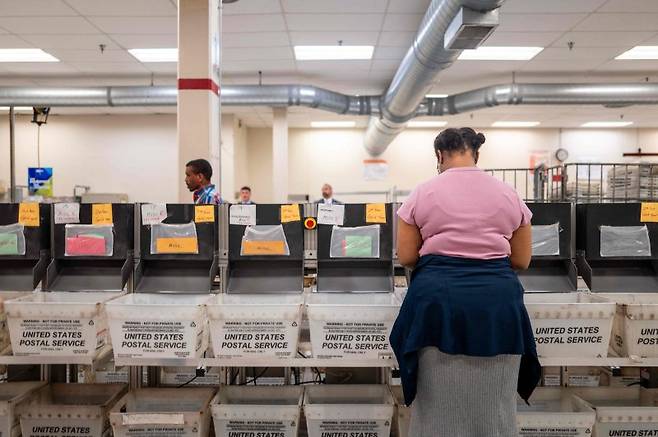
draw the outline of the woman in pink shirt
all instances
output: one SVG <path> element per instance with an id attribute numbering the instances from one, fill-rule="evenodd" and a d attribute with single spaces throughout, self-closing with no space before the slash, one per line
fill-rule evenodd
<path id="1" fill-rule="evenodd" d="M 443 130 L 434 142 L 439 174 L 416 188 L 398 212 L 398 255 L 400 263 L 414 269 L 408 292 L 391 335 L 391 343 L 398 359 L 406 402 L 412 409 L 410 435 L 417 437 L 508 437 L 519 435 L 516 426 L 516 391 L 527 401 L 541 376 L 531 325 L 523 301 L 523 290 L 514 270 L 528 268 L 531 256 L 531 212 L 513 189 L 477 168 L 479 149 L 485 141 L 484 135 L 469 128 Z"/>

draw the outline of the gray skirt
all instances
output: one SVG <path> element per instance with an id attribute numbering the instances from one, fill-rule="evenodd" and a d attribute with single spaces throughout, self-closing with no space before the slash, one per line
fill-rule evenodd
<path id="1" fill-rule="evenodd" d="M 411 416 L 409 436 L 418 437 L 503 437 L 518 436 L 516 421 L 517 386 L 520 361 L 520 355 L 501 355 L 493 357 L 478 357 L 444 354 L 434 347 L 421 349 L 419 356 L 417 395 L 411 406 Z"/>

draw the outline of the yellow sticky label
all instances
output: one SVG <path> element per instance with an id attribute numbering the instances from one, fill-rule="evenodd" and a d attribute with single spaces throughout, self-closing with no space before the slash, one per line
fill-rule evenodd
<path id="1" fill-rule="evenodd" d="M 248 256 L 259 255 L 285 255 L 285 241 L 242 241 L 242 255 Z"/>
<path id="2" fill-rule="evenodd" d="M 281 205 L 280 210 L 281 208 L 281 223 L 285 223 L 297 221 L 301 220 L 299 208 L 299 204 L 293 204 L 289 205 Z"/>
<path id="3" fill-rule="evenodd" d="M 180 238 L 158 238 L 156 241 L 156 250 L 158 254 L 181 254 L 185 253 L 190 254 L 198 253 L 198 240 L 194 237 L 182 237 Z"/>
<path id="4" fill-rule="evenodd" d="M 195 217 L 194 221 L 197 223 L 215 222 L 215 209 L 213 205 L 195 205 Z"/>
<path id="5" fill-rule="evenodd" d="M 31 227 L 38 227 L 40 224 L 39 203 L 21 203 L 19 206 L 19 213 L 18 222 L 24 226 Z"/>
<path id="6" fill-rule="evenodd" d="M 384 203 L 376 203 L 372 204 L 366 204 L 366 223 L 380 223 L 384 224 L 387 223 L 386 208 Z"/>
<path id="7" fill-rule="evenodd" d="M 104 225 L 113 224 L 112 204 L 92 204 L 92 224 L 97 225 Z"/>
<path id="8" fill-rule="evenodd" d="M 641 205 L 641 213 L 640 222 L 658 222 L 658 202 L 643 202 Z"/>

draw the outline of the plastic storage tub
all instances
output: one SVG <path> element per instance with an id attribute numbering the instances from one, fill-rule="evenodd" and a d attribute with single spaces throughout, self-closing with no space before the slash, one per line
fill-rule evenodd
<path id="1" fill-rule="evenodd" d="M 409 437 L 409 431 L 411 411 L 404 403 L 404 398 L 401 386 L 392 386 L 391 390 L 395 401 L 396 411 L 393 422 L 393 430 L 392 437 Z"/>
<path id="2" fill-rule="evenodd" d="M 296 355 L 298 343 L 304 296 L 300 295 L 230 294 L 219 294 L 208 306 L 208 317 L 210 322 L 211 336 L 215 357 L 227 359 L 234 358 L 292 358 Z"/>
<path id="3" fill-rule="evenodd" d="M 314 358 L 325 359 L 342 359 L 346 358 L 365 359 L 392 358 L 393 353 L 389 343 L 389 336 L 394 322 L 398 314 L 400 305 L 398 298 L 393 293 L 381 294 L 313 293 L 307 297 L 307 314 L 309 321 L 312 351 Z"/>
<path id="4" fill-rule="evenodd" d="M 261 387 L 222 386 L 211 407 L 216 437 L 255 436 L 297 437 L 300 418 L 300 413 L 303 396 L 303 388 L 299 386 Z"/>
<path id="5" fill-rule="evenodd" d="M 636 387 L 628 388 L 606 388 L 579 390 L 576 395 L 596 410 L 596 421 L 594 432 L 594 437 L 623 436 L 650 437 L 658 435 L 658 389 L 648 389 Z"/>
<path id="6" fill-rule="evenodd" d="M 209 388 L 149 388 L 135 390 L 128 393 L 115 405 L 110 414 L 110 419 L 115 437 L 205 437 L 209 435 L 210 427 L 210 417 L 209 406 L 217 390 Z"/>
<path id="7" fill-rule="evenodd" d="M 208 334 L 205 304 L 211 299 L 211 295 L 185 294 L 137 294 L 133 293 L 113 301 L 107 305 L 107 310 L 114 353 L 115 362 L 118 366 L 139 364 L 139 359 L 184 360 L 198 360 L 208 347 Z"/>
<path id="8" fill-rule="evenodd" d="M 109 433 L 109 426 L 108 413 L 112 407 L 127 390 L 127 386 L 123 384 L 59 384 L 46 385 L 26 402 L 21 404 L 19 408 L 20 423 L 23 437 L 39 437 L 43 436 L 54 437 L 103 437 Z"/>
<path id="9" fill-rule="evenodd" d="M 575 397 L 570 390 L 557 388 L 537 388 L 530 399 L 530 405 L 519 399 L 517 410 L 517 423 L 520 437 L 591 437 L 595 421 L 595 412 L 583 401 Z"/>
<path id="10" fill-rule="evenodd" d="M 15 299 L 29 295 L 32 292 L 0 292 L 0 353 L 1 353 L 10 346 L 10 337 L 4 303 L 9 300 Z"/>
<path id="11" fill-rule="evenodd" d="M 613 326 L 612 347 L 617 354 L 624 357 L 633 356 L 658 358 L 658 293 L 607 293 L 600 295 L 618 304 Z"/>
<path id="12" fill-rule="evenodd" d="M 540 357 L 607 357 L 613 321 L 615 310 L 615 303 L 588 293 L 533 293 L 524 295 L 526 307 L 530 317 L 534 335 L 537 345 L 537 352 Z"/>
<path id="13" fill-rule="evenodd" d="M 94 356 L 98 349 L 106 345 L 108 336 L 107 321 L 103 308 L 106 302 L 121 295 L 121 293 L 99 292 L 41 292 L 5 302 L 13 354 L 19 356 L 39 355 L 44 356 Z"/>
<path id="14" fill-rule="evenodd" d="M 394 404 L 392 396 L 388 387 L 384 385 L 324 385 L 306 387 L 304 399 L 304 413 L 306 418 L 308 433 L 308 437 L 352 436 L 389 437 L 394 410 Z"/>
<path id="15" fill-rule="evenodd" d="M 20 435 L 20 430 L 19 417 L 16 410 L 22 402 L 28 400 L 31 395 L 46 384 L 45 382 L 11 382 L 0 384 L 0 436 L 14 437 Z"/>

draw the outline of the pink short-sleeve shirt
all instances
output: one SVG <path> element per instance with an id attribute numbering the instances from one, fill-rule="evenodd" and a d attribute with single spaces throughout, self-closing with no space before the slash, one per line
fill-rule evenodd
<path id="1" fill-rule="evenodd" d="M 398 215 L 402 220 L 419 228 L 423 241 L 420 251 L 421 256 L 431 254 L 477 259 L 491 259 L 509 256 L 511 252 L 509 240 L 516 229 L 531 222 L 532 214 L 513 188 L 476 167 L 461 167 L 447 170 L 416 188 L 398 211 Z"/>

